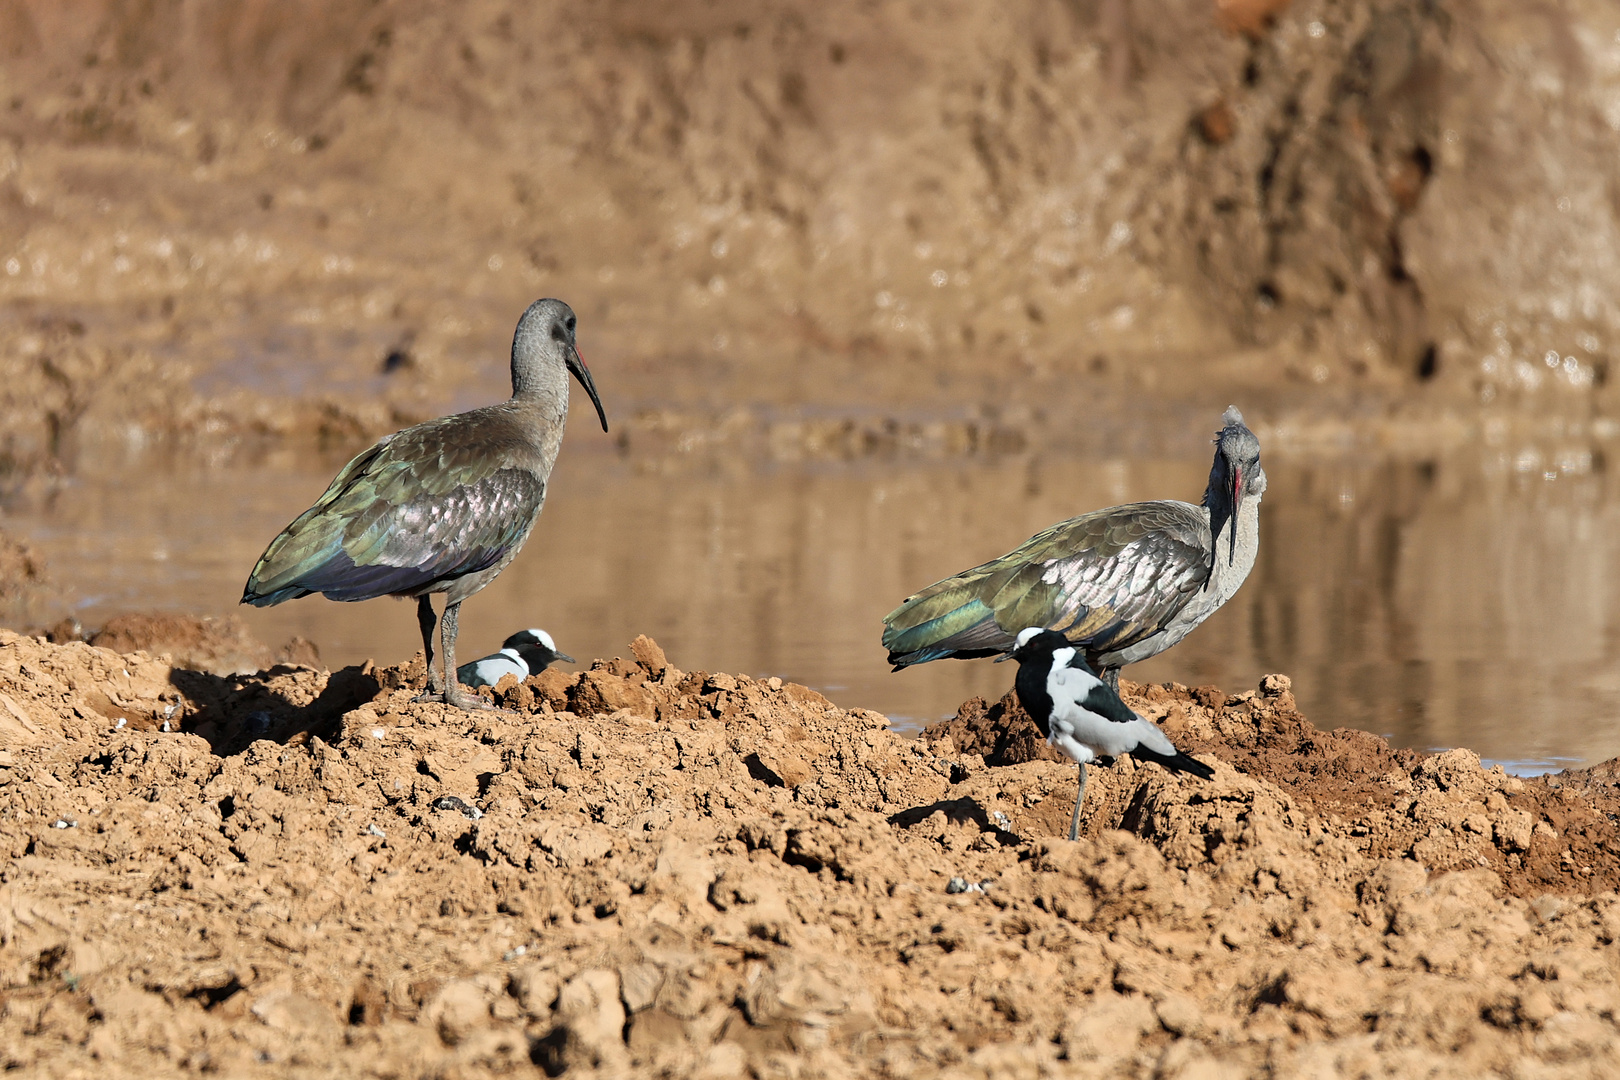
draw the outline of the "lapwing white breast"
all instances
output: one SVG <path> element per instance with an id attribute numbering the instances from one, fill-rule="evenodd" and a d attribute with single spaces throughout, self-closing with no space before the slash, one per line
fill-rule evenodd
<path id="1" fill-rule="evenodd" d="M 1137 502 L 1094 511 L 1051 526 L 1006 555 L 940 581 L 907 598 L 884 618 L 883 642 L 894 670 L 939 659 L 1008 658 L 1019 630 L 1033 625 L 1059 631 L 1117 691 L 1119 668 L 1168 650 L 1222 606 L 1245 580 L 1255 561 L 1259 542 L 1258 510 L 1267 485 L 1258 442 L 1235 406 L 1226 409 L 1202 506 L 1175 500 Z"/>
<path id="2" fill-rule="evenodd" d="M 576 316 L 562 300 L 541 299 L 528 307 L 516 328 L 511 353 L 512 396 L 505 402 L 430 421 L 388 436 L 347 463 L 316 502 L 272 541 L 250 574 L 241 602 L 265 607 L 318 592 L 335 601 L 360 601 L 389 595 L 414 598 L 427 658 L 429 688 L 418 700 L 439 701 L 465 709 L 491 707 L 458 683 L 455 649 L 460 604 L 490 583 L 514 558 L 528 538 L 542 508 L 567 420 L 570 373 L 584 387 L 606 432 L 607 421 L 591 375 L 576 347 Z M 442 641 L 442 678 L 433 666 L 435 621 Z M 442 620 L 436 617 L 430 598 L 435 593 L 446 594 Z"/>
<path id="3" fill-rule="evenodd" d="M 463 665 L 457 669 L 458 680 L 466 687 L 495 686 L 506 674 L 512 674 L 520 681 L 544 671 L 553 663 L 559 661 L 574 663 L 574 658 L 557 650 L 551 635 L 542 629 L 532 628 L 515 633 L 507 638 L 498 652 Z"/>
<path id="4" fill-rule="evenodd" d="M 1077 840 L 1080 810 L 1085 794 L 1087 764 L 1100 759 L 1127 755 L 1155 762 L 1174 772 L 1187 772 L 1206 780 L 1214 776 L 1211 767 L 1177 750 L 1160 727 L 1134 713 L 1088 665 L 1082 653 L 1057 632 L 1040 627 L 1028 627 L 1017 634 L 1013 656 L 1020 666 L 1014 686 L 1019 700 L 1050 746 L 1079 764 L 1079 786 L 1068 839 Z"/>

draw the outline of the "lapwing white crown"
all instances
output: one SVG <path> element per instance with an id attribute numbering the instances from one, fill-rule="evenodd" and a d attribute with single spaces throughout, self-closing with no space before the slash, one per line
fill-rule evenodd
<path id="1" fill-rule="evenodd" d="M 523 548 L 543 507 L 568 416 L 570 374 L 587 391 L 605 433 L 607 421 L 591 375 L 576 346 L 576 314 L 561 300 L 542 298 L 529 306 L 517 325 L 510 354 L 512 394 L 507 401 L 420 424 L 388 436 L 348 462 L 314 504 L 271 541 L 246 582 L 241 603 L 268 606 L 316 593 L 345 603 L 389 596 L 414 598 L 427 661 L 429 688 L 418 698 L 472 710 L 491 706 L 459 684 L 455 654 L 460 604 L 489 584 Z M 435 623 L 442 643 L 442 675 L 434 666 Z M 431 595 L 446 594 L 442 618 L 435 615 Z"/>
<path id="2" fill-rule="evenodd" d="M 458 680 L 467 687 L 494 686 L 507 674 L 512 674 L 520 681 L 545 670 L 556 661 L 575 663 L 574 658 L 557 650 L 554 640 L 545 630 L 532 628 L 515 633 L 507 638 L 498 652 L 463 665 L 457 669 Z"/>
<path id="3" fill-rule="evenodd" d="M 1078 838 L 1079 814 L 1085 791 L 1086 764 L 1101 759 L 1127 755 L 1156 762 L 1173 772 L 1187 772 L 1206 780 L 1214 776 L 1211 767 L 1177 750 L 1160 727 L 1134 713 L 1088 665 L 1082 653 L 1057 632 L 1040 627 L 1029 627 L 1018 633 L 1012 657 L 1020 664 L 1014 687 L 1020 702 L 1052 748 L 1079 764 L 1079 788 L 1068 839 Z"/>
<path id="4" fill-rule="evenodd" d="M 1258 554 L 1258 508 L 1267 485 L 1258 441 L 1235 406 L 1226 409 L 1202 505 L 1172 499 L 1137 502 L 1094 511 L 1048 527 L 1006 555 L 939 581 L 907 598 L 885 617 L 883 641 L 895 670 L 943 658 L 1009 657 L 1019 629 L 1036 625 L 1061 632 L 1116 691 L 1119 667 L 1151 657 L 1173 646 L 1223 605 L 1245 580 Z"/>

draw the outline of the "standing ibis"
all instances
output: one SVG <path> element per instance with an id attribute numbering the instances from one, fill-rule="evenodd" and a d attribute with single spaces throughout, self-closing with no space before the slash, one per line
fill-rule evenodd
<path id="1" fill-rule="evenodd" d="M 907 598 L 886 616 L 882 642 L 895 669 L 943 658 L 966 659 L 1011 654 L 1019 629 L 1036 626 L 1062 633 L 1117 692 L 1119 667 L 1156 655 L 1180 641 L 1235 593 L 1253 567 L 1259 541 L 1258 510 L 1266 485 L 1258 441 L 1235 406 L 1226 409 L 1202 506 L 1171 500 L 1137 502 L 1094 511 L 1051 526 L 1006 555 L 936 583 Z"/>
<path id="2" fill-rule="evenodd" d="M 592 400 L 605 433 L 608 425 L 593 380 L 575 345 L 576 315 L 559 299 L 542 299 L 529 306 L 517 325 L 511 352 L 512 396 L 505 402 L 423 423 L 386 437 L 348 462 L 317 501 L 270 543 L 246 582 L 242 602 L 265 607 L 318 592 L 335 601 L 361 601 L 383 596 L 414 597 L 427 660 L 429 688 L 418 700 L 441 701 L 465 709 L 490 707 L 459 684 L 454 657 L 460 604 L 495 579 L 524 545 L 544 504 L 548 479 L 562 441 L 569 404 L 569 373 L 578 379 Z M 443 679 L 433 671 L 434 593 L 446 594 L 441 621 Z"/>
<path id="3" fill-rule="evenodd" d="M 1017 634 L 1013 656 L 1020 666 L 1014 685 L 1020 703 L 1052 747 L 1079 765 L 1079 787 L 1068 840 L 1078 839 L 1079 818 L 1086 787 L 1086 764 L 1101 758 L 1112 758 L 1124 754 L 1158 763 L 1170 771 L 1190 773 L 1208 781 L 1214 775 L 1211 767 L 1177 750 L 1160 728 L 1128 709 L 1116 692 L 1093 672 L 1078 649 L 1057 632 L 1030 626 Z"/>
<path id="4" fill-rule="evenodd" d="M 558 660 L 574 664 L 574 658 L 557 650 L 554 640 L 545 630 L 535 628 L 517 632 L 507 638 L 498 652 L 460 666 L 457 670 L 458 681 L 466 687 L 495 686 L 505 674 L 512 674 L 520 681 L 542 672 Z"/>

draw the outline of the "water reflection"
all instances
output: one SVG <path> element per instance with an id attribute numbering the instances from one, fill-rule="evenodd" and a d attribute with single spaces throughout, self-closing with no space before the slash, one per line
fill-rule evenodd
<path id="1" fill-rule="evenodd" d="M 620 655 L 635 633 L 652 633 L 680 667 L 779 675 L 819 687 L 842 704 L 877 709 L 912 727 L 950 713 L 966 696 L 1002 694 L 1013 670 L 987 662 L 937 662 L 890 675 L 878 642 L 881 616 L 911 590 L 1008 549 L 1052 521 L 1092 508 L 1145 497 L 1198 498 L 1207 476 L 1208 457 L 1100 460 L 1048 455 L 784 465 L 734 459 L 625 459 L 580 441 L 566 446 L 545 512 L 527 549 L 496 583 L 466 605 L 461 639 L 469 657 L 490 649 L 515 628 L 543 625 L 574 656 Z M 1301 705 L 1320 726 L 1358 726 L 1418 747 L 1464 745 L 1528 771 L 1558 759 L 1592 761 L 1620 755 L 1620 671 L 1615 619 L 1620 500 L 1598 457 L 1591 471 L 1517 470 L 1510 456 L 1481 449 L 1435 461 L 1291 459 L 1268 450 L 1261 556 L 1237 598 L 1174 650 L 1125 671 L 1128 678 L 1250 689 L 1266 671 L 1290 673 Z M 282 457 L 248 469 L 86 470 L 49 505 L 18 509 L 7 525 L 38 542 L 90 625 L 118 610 L 237 611 L 271 644 L 298 633 L 317 641 L 328 664 L 400 659 L 419 647 L 411 607 L 386 601 L 349 606 L 312 598 L 265 610 L 235 609 L 244 576 L 266 542 L 321 491 L 334 466 Z"/>

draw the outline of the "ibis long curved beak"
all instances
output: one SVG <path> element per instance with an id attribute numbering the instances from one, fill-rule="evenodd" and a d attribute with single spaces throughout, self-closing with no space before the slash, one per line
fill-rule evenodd
<path id="1" fill-rule="evenodd" d="M 1239 517 L 1238 513 L 1243 477 L 1241 465 L 1233 467 L 1232 474 L 1233 478 L 1232 483 L 1231 499 L 1232 515 L 1230 521 L 1229 559 L 1229 565 L 1235 564 L 1235 546 Z"/>
<path id="2" fill-rule="evenodd" d="M 567 367 L 587 392 L 595 407 L 604 432 L 608 432 L 608 423 L 590 372 L 577 348 L 570 345 L 568 352 Z"/>

